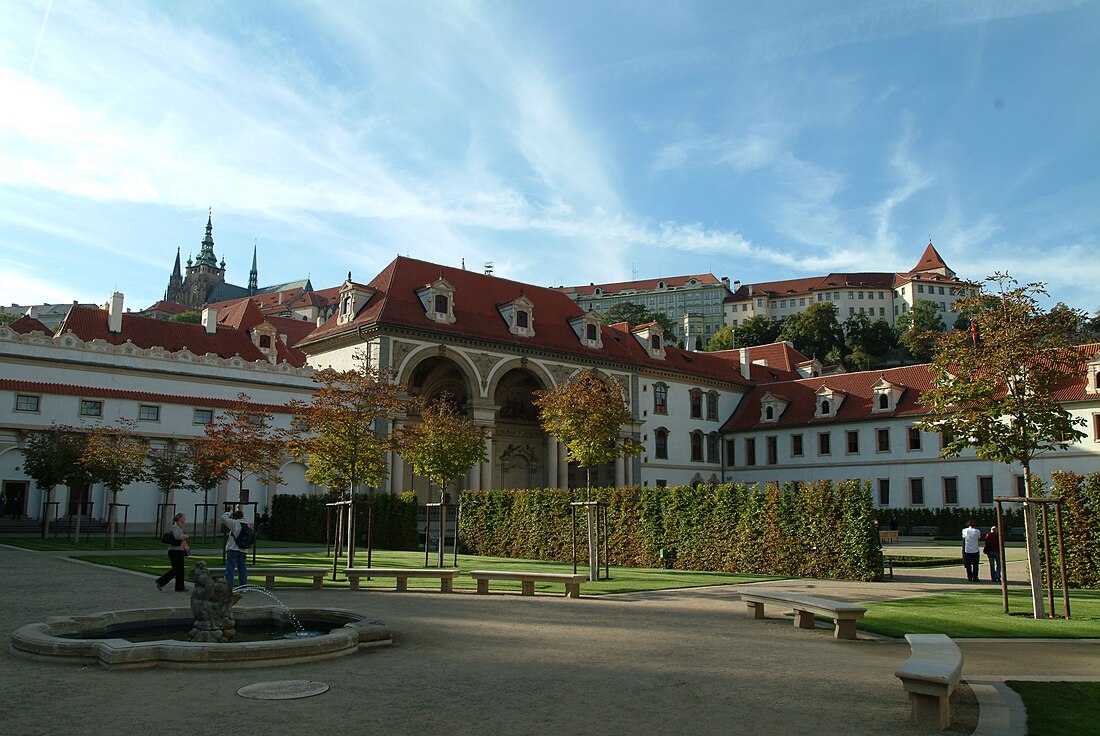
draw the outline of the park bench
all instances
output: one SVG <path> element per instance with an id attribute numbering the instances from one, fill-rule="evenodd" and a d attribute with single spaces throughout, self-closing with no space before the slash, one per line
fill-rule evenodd
<path id="1" fill-rule="evenodd" d="M 894 544 L 899 543 L 899 532 L 896 530 L 880 530 L 879 535 L 880 543 L 885 544 Z"/>
<path id="2" fill-rule="evenodd" d="M 939 531 L 938 527 L 934 526 L 914 526 L 911 530 L 911 535 L 916 536 L 934 536 L 938 535 Z"/>
<path id="3" fill-rule="evenodd" d="M 359 578 L 384 577 L 391 577 L 396 578 L 396 591 L 406 591 L 408 588 L 407 584 L 410 577 L 421 578 L 439 578 L 441 592 L 452 592 L 454 578 L 461 572 L 457 569 L 421 568 L 400 569 L 396 568 L 346 568 L 344 573 L 349 582 L 350 590 L 359 590 Z"/>
<path id="4" fill-rule="evenodd" d="M 491 571 L 473 571 L 469 573 L 477 582 L 477 594 L 484 594 L 489 593 L 489 580 L 521 580 L 521 594 L 527 596 L 534 595 L 534 583 L 539 582 L 564 582 L 566 597 L 579 598 L 581 583 L 588 579 L 588 575 L 580 574 L 527 572 L 519 571 L 493 570 Z"/>
<path id="5" fill-rule="evenodd" d="M 270 589 L 275 587 L 275 577 L 309 577 L 313 579 L 313 589 L 322 589 L 322 582 L 325 575 L 331 572 L 331 568 L 311 567 L 251 567 L 247 568 L 247 577 L 256 577 L 263 576 L 265 580 L 264 587 Z M 211 568 L 207 571 L 215 578 L 224 577 L 225 569 Z"/>
<path id="6" fill-rule="evenodd" d="M 863 618 L 866 611 L 865 607 L 839 601 L 784 591 L 756 590 L 740 590 L 740 598 L 747 604 L 749 615 L 756 619 L 764 619 L 764 604 L 776 604 L 795 610 L 794 627 L 807 629 L 815 627 L 815 614 L 832 618 L 835 623 L 834 637 L 838 639 L 856 639 L 856 620 Z"/>
<path id="7" fill-rule="evenodd" d="M 943 731 L 950 723 L 950 704 L 959 681 L 963 664 L 962 650 L 947 636 L 942 634 L 905 634 L 911 648 L 911 656 L 895 673 L 909 694 L 912 722 L 923 728 Z"/>

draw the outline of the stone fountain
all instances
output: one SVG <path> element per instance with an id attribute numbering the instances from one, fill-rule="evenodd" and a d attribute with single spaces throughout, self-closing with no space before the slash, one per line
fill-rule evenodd
<path id="1" fill-rule="evenodd" d="M 225 643 L 233 641 L 236 636 L 236 625 L 233 616 L 233 607 L 242 597 L 239 593 L 235 593 L 228 582 L 223 578 L 215 580 L 210 574 L 205 561 L 198 560 L 191 574 L 194 584 L 192 591 L 190 604 L 194 620 L 194 624 L 188 635 L 189 641 Z"/>

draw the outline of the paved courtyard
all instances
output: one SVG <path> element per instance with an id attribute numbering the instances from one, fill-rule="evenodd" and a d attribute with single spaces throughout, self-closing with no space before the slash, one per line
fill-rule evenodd
<path id="1" fill-rule="evenodd" d="M 28 659 L 4 651 L 0 665 L 0 697 L 5 705 L 4 735 L 183 732 L 221 735 L 242 729 L 255 734 L 520 734 L 569 733 L 628 734 L 909 734 L 908 703 L 894 671 L 910 654 L 906 644 L 880 640 L 835 641 L 828 630 L 798 631 L 786 620 L 749 621 L 732 588 L 715 588 L 575 599 L 544 595 L 536 596 L 291 590 L 276 591 L 288 605 L 321 605 L 356 610 L 383 620 L 395 633 L 395 645 L 329 661 L 282 668 L 223 670 L 113 670 Z M 184 603 L 185 595 L 156 591 L 151 577 L 0 546 L 0 631 L 6 640 L 15 628 L 53 615 Z M 963 677 L 1093 675 L 1100 672 L 1100 642 L 1046 643 L 962 642 L 967 661 Z M 964 588 L 961 568 L 938 579 L 862 585 L 822 581 L 784 582 L 781 587 L 813 586 L 816 593 L 851 600 L 867 600 L 941 589 Z M 331 685 L 328 694 L 294 701 L 253 701 L 235 695 L 238 688 L 258 681 L 311 678 Z"/>

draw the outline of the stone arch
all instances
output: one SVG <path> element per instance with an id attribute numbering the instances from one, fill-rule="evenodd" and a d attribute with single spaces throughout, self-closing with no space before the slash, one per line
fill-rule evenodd
<path id="1" fill-rule="evenodd" d="M 544 390 L 558 382 L 544 367 L 525 358 L 513 358 L 499 363 L 491 369 L 487 378 L 488 385 L 485 394 L 489 399 L 494 399 L 501 382 L 505 375 L 516 369 L 521 369 L 533 374 L 536 381 L 540 384 L 539 388 Z"/>
<path id="2" fill-rule="evenodd" d="M 453 396 L 460 407 L 468 407 L 471 401 L 478 396 L 476 370 L 458 358 L 458 354 L 452 351 L 442 352 L 425 350 L 408 361 L 400 376 L 400 381 L 410 396 L 429 401 L 443 393 L 448 393 Z"/>
<path id="3" fill-rule="evenodd" d="M 541 425 L 537 408 L 534 404 L 534 392 L 545 389 L 548 383 L 521 361 L 516 361 L 512 368 L 500 371 L 493 383 L 493 391 L 488 398 L 497 407 L 493 431 L 493 475 L 499 488 L 530 488 L 545 487 L 549 480 L 549 462 L 557 461 L 548 457 L 548 438 Z"/>

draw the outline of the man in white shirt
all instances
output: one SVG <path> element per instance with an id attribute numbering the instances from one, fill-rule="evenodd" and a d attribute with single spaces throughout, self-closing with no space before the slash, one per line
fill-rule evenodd
<path id="1" fill-rule="evenodd" d="M 972 582 L 979 582 L 980 552 L 980 531 L 975 527 L 976 521 L 971 518 L 962 532 L 963 546 L 963 558 L 968 580 Z"/>

